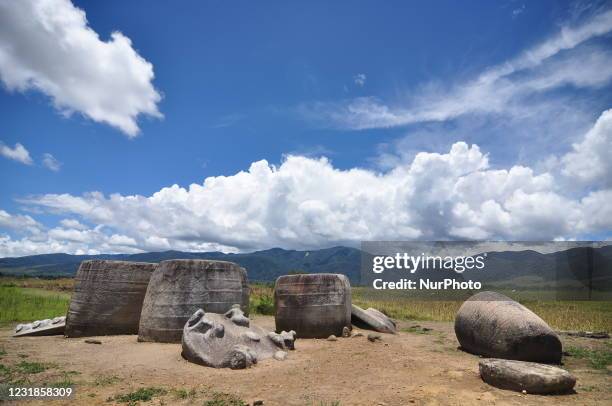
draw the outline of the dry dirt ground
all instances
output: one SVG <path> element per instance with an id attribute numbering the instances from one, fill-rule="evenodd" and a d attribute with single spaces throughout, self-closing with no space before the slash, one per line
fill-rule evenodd
<path id="1" fill-rule="evenodd" d="M 583 360 L 567 360 L 565 366 L 578 377 L 576 393 L 567 395 L 545 396 L 532 395 L 497 389 L 482 382 L 478 374 L 478 357 L 460 351 L 450 323 L 424 322 L 403 322 L 400 326 L 405 328 L 416 324 L 433 329 L 425 333 L 403 332 L 397 335 L 383 335 L 382 341 L 373 343 L 364 337 L 340 338 L 335 342 L 324 340 L 296 340 L 296 348 L 285 361 L 265 360 L 247 370 L 218 370 L 189 363 L 181 358 L 179 344 L 137 343 L 136 336 L 116 336 L 98 337 L 102 345 L 86 344 L 83 339 L 67 339 L 58 336 L 50 337 L 11 338 L 9 329 L 0 329 L 0 346 L 5 348 L 4 363 L 17 363 L 22 359 L 54 364 L 53 368 L 31 376 L 34 382 L 48 382 L 66 371 L 75 383 L 76 395 L 71 401 L 46 401 L 50 404 L 112 405 L 118 403 L 116 397 L 144 387 L 166 388 L 167 393 L 140 404 L 166 405 L 185 404 L 201 405 L 222 393 L 234 395 L 248 404 L 261 399 L 265 405 L 472 405 L 557 405 L 561 404 L 612 405 L 612 380 L 609 372 L 591 370 Z M 255 316 L 253 322 L 271 330 L 274 326 L 273 317 Z M 564 337 L 564 345 L 588 345 L 592 339 Z M 220 402 L 213 405 L 233 404 Z"/>

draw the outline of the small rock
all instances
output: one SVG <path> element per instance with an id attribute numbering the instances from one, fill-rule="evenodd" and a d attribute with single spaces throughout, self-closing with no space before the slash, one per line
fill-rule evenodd
<path id="1" fill-rule="evenodd" d="M 362 334 L 364 333 L 359 332 L 355 333 L 353 336 L 352 334 L 352 338 L 361 337 L 365 336 Z"/>
<path id="2" fill-rule="evenodd" d="M 374 342 L 378 340 L 381 340 L 381 335 L 379 334 L 371 333 L 369 334 L 368 334 L 367 338 L 370 342 Z"/>
<path id="3" fill-rule="evenodd" d="M 283 361 L 287 358 L 288 354 L 287 352 L 283 351 L 278 351 L 274 354 L 273 358 L 279 361 Z"/>
<path id="4" fill-rule="evenodd" d="M 558 367 L 545 364 L 530 362 L 488 358 L 479 360 L 479 368 L 481 377 L 486 383 L 499 388 L 513 390 L 525 393 L 537 394 L 566 393 L 571 391 L 575 385 L 576 381 L 575 377 L 567 371 Z"/>
<path id="5" fill-rule="evenodd" d="M 342 337 L 347 338 L 351 336 L 351 332 L 349 328 L 350 327 L 344 326 L 342 332 Z"/>
<path id="6" fill-rule="evenodd" d="M 103 343 L 99 340 L 93 339 L 88 339 L 84 340 L 85 343 L 90 344 L 101 344 Z"/>
<path id="7" fill-rule="evenodd" d="M 327 339 L 327 341 L 337 341 L 337 337 L 336 336 L 332 334 L 333 335 L 330 335 Z"/>
<path id="8" fill-rule="evenodd" d="M 253 406 L 262 406 L 264 405 L 264 401 L 262 400 L 257 400 L 253 402 Z"/>

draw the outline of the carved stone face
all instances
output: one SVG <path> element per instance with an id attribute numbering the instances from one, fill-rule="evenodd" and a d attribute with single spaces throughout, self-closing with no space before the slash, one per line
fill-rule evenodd
<path id="1" fill-rule="evenodd" d="M 19 324 L 15 327 L 14 336 L 59 335 L 64 333 L 65 323 L 66 318 L 63 316 L 59 316 L 52 319 L 36 320 L 31 323 Z"/>
<path id="2" fill-rule="evenodd" d="M 224 314 L 206 313 L 201 308 L 192 315 L 184 326 L 182 342 L 182 356 L 189 361 L 210 367 L 240 369 L 248 367 L 263 359 L 272 357 L 280 350 L 294 350 L 295 331 L 278 333 L 268 332 L 257 326 L 253 326 L 237 304 Z"/>

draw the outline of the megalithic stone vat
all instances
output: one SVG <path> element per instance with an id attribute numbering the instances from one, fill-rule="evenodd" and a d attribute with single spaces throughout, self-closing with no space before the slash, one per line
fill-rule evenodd
<path id="1" fill-rule="evenodd" d="M 276 331 L 295 331 L 298 338 L 326 338 L 331 335 L 342 336 L 344 326 L 351 329 L 351 289 L 349 280 L 345 275 L 337 274 L 301 274 L 281 276 L 277 279 L 274 292 L 276 311 L 275 315 Z"/>
<path id="2" fill-rule="evenodd" d="M 151 278 L 144 301 L 140 323 L 138 341 L 146 341 L 176 343 L 181 343 L 183 328 L 188 320 L 199 308 L 208 313 L 223 314 L 232 308 L 232 304 L 238 304 L 244 313 L 248 315 L 249 299 L 249 290 L 246 270 L 235 263 L 224 261 L 202 260 L 170 260 L 160 262 Z"/>
<path id="3" fill-rule="evenodd" d="M 70 337 L 78 337 L 104 335 L 136 334 L 138 330 L 142 306 L 149 280 L 157 264 L 120 261 L 91 260 L 82 262 L 76 274 L 74 290 L 66 319 L 65 336 Z"/>

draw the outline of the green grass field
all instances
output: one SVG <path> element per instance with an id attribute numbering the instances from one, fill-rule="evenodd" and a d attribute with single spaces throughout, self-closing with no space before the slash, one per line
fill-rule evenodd
<path id="1" fill-rule="evenodd" d="M 24 288 L 12 286 L 0 286 L 0 325 L 4 325 L 18 322 L 40 320 L 54 317 L 66 314 L 71 294 L 35 288 Z"/>
<path id="2" fill-rule="evenodd" d="M 48 318 L 66 314 L 73 285 L 73 279 L 60 279 L 50 280 L 26 278 L 0 278 L 0 324 L 5 325 L 12 323 Z M 538 300 L 533 297 L 519 301 L 536 313 L 554 328 L 560 330 L 601 331 L 612 331 L 612 301 L 572 301 Z M 352 291 L 352 302 L 364 308 L 371 307 L 377 308 L 396 320 L 452 321 L 462 301 L 439 301 L 418 299 L 405 294 L 396 294 L 392 292 L 373 292 L 360 287 L 354 287 Z M 274 315 L 273 284 L 251 284 L 250 310 L 252 314 Z"/>

